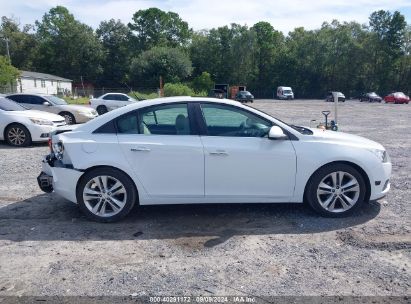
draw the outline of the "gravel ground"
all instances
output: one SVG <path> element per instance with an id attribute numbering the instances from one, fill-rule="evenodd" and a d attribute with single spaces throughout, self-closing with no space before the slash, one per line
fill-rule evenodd
<path id="1" fill-rule="evenodd" d="M 340 103 L 339 120 L 340 130 L 364 136 L 382 143 L 390 154 L 393 164 L 392 189 L 385 199 L 367 204 L 357 214 L 345 219 L 320 218 L 307 207 L 302 204 L 178 206 L 149 206 L 138 208 L 121 223 L 101 224 L 86 220 L 75 205 L 53 194 L 44 194 L 38 188 L 36 178 L 40 171 L 40 158 L 48 152 L 45 144 L 23 149 L 11 148 L 0 142 L 0 296 L 85 295 L 91 296 L 112 295 L 126 296 L 133 295 L 251 295 L 255 296 L 308 295 L 411 296 L 411 233 L 410 198 L 411 141 L 409 129 L 411 106 L 361 103 L 356 101 Z M 259 100 L 252 105 L 285 121 L 308 125 L 311 119 L 323 120 L 320 112 L 335 105 L 318 100 L 296 101 Z"/>

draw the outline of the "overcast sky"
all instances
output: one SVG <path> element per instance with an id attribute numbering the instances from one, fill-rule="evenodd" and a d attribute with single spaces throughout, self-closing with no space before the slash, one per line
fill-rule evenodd
<path id="1" fill-rule="evenodd" d="M 393 11 L 398 10 L 405 15 L 407 23 L 411 23 L 411 0 L 290 0 L 284 1 L 266 0 L 142 0 L 0 0 L 0 16 L 15 16 L 21 24 L 32 23 L 36 20 L 40 20 L 43 14 L 52 7 L 62 5 L 68 8 L 75 16 L 79 20 L 95 28 L 104 20 L 118 19 L 127 24 L 135 11 L 152 7 L 157 7 L 163 10 L 177 12 L 194 30 L 208 29 L 233 23 L 251 26 L 259 21 L 269 21 L 276 29 L 287 33 L 297 27 L 303 26 L 307 29 L 314 29 L 320 27 L 323 21 L 331 21 L 335 19 L 342 21 L 355 21 L 367 24 L 369 15 L 374 11 L 380 9 Z"/>

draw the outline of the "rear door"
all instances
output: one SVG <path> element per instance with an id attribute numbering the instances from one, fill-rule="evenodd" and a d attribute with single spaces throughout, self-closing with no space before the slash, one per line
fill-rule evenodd
<path id="1" fill-rule="evenodd" d="M 202 144 L 189 111 L 188 103 L 171 103 L 160 105 L 152 106 L 120 117 L 117 122 L 118 140 L 124 154 L 147 193 L 153 198 L 177 198 L 204 197 L 204 157 Z"/>

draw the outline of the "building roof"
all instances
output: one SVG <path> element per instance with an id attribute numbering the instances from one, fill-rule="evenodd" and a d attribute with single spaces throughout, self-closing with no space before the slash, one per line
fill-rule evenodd
<path id="1" fill-rule="evenodd" d="M 68 82 L 72 82 L 72 80 L 49 74 L 35 72 L 27 71 L 19 71 L 21 72 L 20 77 L 25 78 L 32 78 L 48 80 L 64 81 Z"/>

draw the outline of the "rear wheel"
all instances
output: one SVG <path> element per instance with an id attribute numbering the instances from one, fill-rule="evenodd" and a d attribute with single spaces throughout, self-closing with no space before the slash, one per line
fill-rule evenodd
<path id="1" fill-rule="evenodd" d="M 365 196 L 366 188 L 364 180 L 361 174 L 354 168 L 345 164 L 332 164 L 321 168 L 312 176 L 307 186 L 306 198 L 311 207 L 321 215 L 329 217 L 342 217 L 350 214 L 360 207 L 364 200 Z"/>
<path id="2" fill-rule="evenodd" d="M 24 126 L 20 124 L 13 124 L 9 126 L 8 126 L 5 131 L 5 138 L 8 143 L 9 144 L 13 146 L 21 147 L 30 145 L 32 142 L 31 135 L 28 129 Z"/>
<path id="3" fill-rule="evenodd" d="M 102 115 L 108 112 L 108 110 L 106 106 L 102 105 L 101 105 L 99 106 L 98 106 L 96 110 L 99 115 Z"/>
<path id="4" fill-rule="evenodd" d="M 98 222 L 112 222 L 120 220 L 130 212 L 134 205 L 137 198 L 137 193 L 133 181 L 123 172 L 113 168 L 98 168 L 88 172 L 83 177 L 78 184 L 76 194 L 78 203 L 80 208 L 87 217 Z"/>

